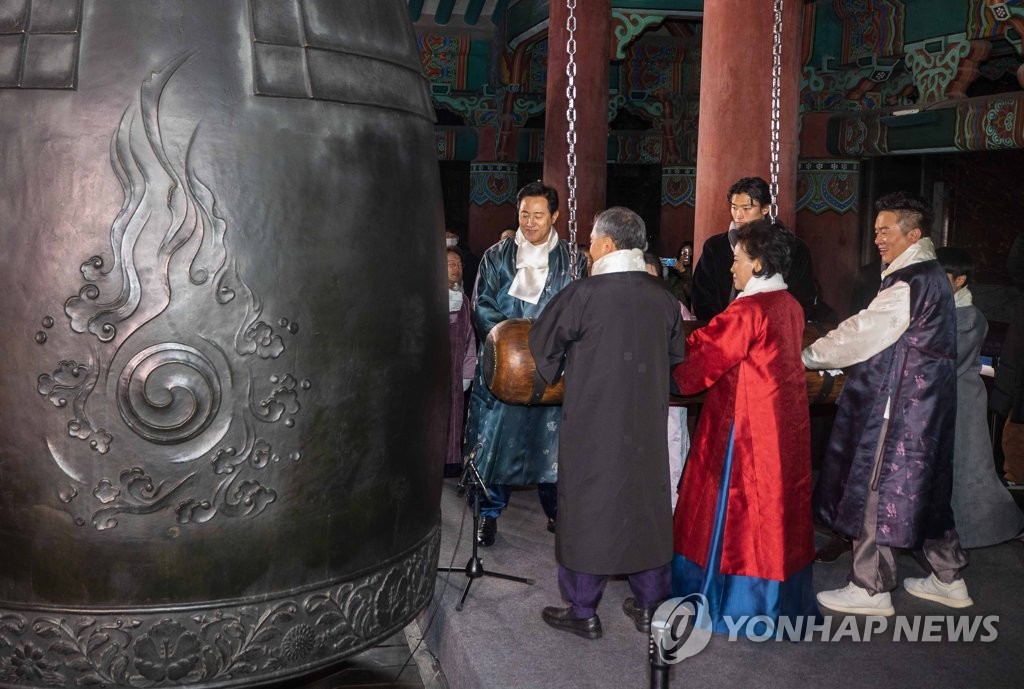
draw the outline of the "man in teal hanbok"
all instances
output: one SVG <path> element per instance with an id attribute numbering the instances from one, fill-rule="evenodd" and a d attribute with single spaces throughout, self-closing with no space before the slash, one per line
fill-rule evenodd
<path id="1" fill-rule="evenodd" d="M 537 484 L 541 502 L 548 520 L 548 529 L 553 531 L 557 515 L 556 482 L 560 408 L 556 406 L 528 406 L 506 405 L 495 398 L 484 381 L 481 356 L 472 390 L 464 446 L 464 455 L 474 454 L 477 466 L 490 492 L 489 496 L 481 497 L 481 520 L 476 539 L 481 546 L 493 545 L 497 529 L 497 519 L 510 497 L 510 486 Z M 559 214 L 557 190 L 538 182 L 525 185 L 518 193 L 519 227 L 514 237 L 503 239 L 486 251 L 480 263 L 473 301 L 474 323 L 481 348 L 493 326 L 509 318 L 536 318 L 554 295 L 571 282 L 569 245 L 559 237 L 553 226 Z M 576 273 L 583 274 L 582 257 Z"/>

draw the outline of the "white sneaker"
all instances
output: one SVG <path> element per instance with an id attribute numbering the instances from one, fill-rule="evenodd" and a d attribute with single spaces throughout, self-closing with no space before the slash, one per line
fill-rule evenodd
<path id="1" fill-rule="evenodd" d="M 816 597 L 819 604 L 829 609 L 850 614 L 858 614 L 880 616 L 893 616 L 895 611 L 891 603 L 891 597 L 889 593 L 885 592 L 873 594 L 851 582 L 846 587 L 839 589 L 819 592 Z"/>
<path id="2" fill-rule="evenodd" d="M 953 608 L 964 608 L 973 605 L 973 601 L 969 596 L 966 585 L 963 579 L 958 579 L 949 584 L 942 582 L 932 574 L 925 578 L 906 578 L 903 582 L 904 589 L 912 595 L 920 598 L 934 601 Z"/>

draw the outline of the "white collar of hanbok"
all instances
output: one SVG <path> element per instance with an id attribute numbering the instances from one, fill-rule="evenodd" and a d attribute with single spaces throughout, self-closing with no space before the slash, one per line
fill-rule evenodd
<path id="1" fill-rule="evenodd" d="M 973 296 L 969 288 L 965 286 L 955 292 L 954 295 L 955 306 L 958 308 L 973 305 Z"/>
<path id="2" fill-rule="evenodd" d="M 908 266 L 936 258 L 935 248 L 931 239 L 927 237 L 923 237 L 910 246 L 891 263 L 882 270 L 881 276 L 883 279 L 890 274 L 895 271 Z"/>
<path id="3" fill-rule="evenodd" d="M 591 271 L 591 276 L 612 273 L 638 271 L 646 271 L 646 265 L 642 251 L 638 249 L 629 249 L 613 251 L 594 262 Z"/>
<path id="4" fill-rule="evenodd" d="M 769 277 L 757 276 L 752 276 L 747 283 L 743 291 L 737 294 L 737 299 L 759 293 L 787 290 L 788 286 L 780 273 L 775 273 Z"/>
<path id="5" fill-rule="evenodd" d="M 464 299 L 464 295 L 461 289 L 453 289 L 449 288 L 448 293 L 449 313 L 454 313 L 460 310 Z"/>

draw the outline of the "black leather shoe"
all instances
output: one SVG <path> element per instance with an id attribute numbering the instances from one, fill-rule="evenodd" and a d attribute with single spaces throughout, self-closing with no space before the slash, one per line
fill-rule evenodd
<path id="1" fill-rule="evenodd" d="M 481 518 L 476 535 L 477 542 L 480 547 L 488 547 L 494 545 L 497 529 L 496 522 L 496 518 L 485 516 Z"/>
<path id="2" fill-rule="evenodd" d="M 852 550 L 852 541 L 843 536 L 834 533 L 830 541 L 816 551 L 814 561 L 818 563 L 829 563 L 834 562 L 842 555 L 846 552 Z"/>
<path id="3" fill-rule="evenodd" d="M 600 639 L 602 635 L 602 629 L 600 619 L 596 614 L 587 618 L 576 618 L 571 616 L 572 607 L 562 608 L 549 606 L 544 608 L 542 614 L 544 621 L 550 626 L 556 629 L 569 632 L 581 637 L 592 640 Z"/>
<path id="4" fill-rule="evenodd" d="M 652 610 L 642 608 L 637 605 L 635 598 L 629 597 L 624 600 L 622 608 L 628 617 L 633 621 L 636 628 L 639 632 L 649 633 L 652 617 Z"/>
<path id="5" fill-rule="evenodd" d="M 547 531 L 553 534 L 556 532 L 556 520 L 553 518 L 548 518 L 546 527 Z"/>

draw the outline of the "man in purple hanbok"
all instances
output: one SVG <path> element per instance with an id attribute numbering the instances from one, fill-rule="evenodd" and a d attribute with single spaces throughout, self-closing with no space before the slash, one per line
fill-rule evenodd
<path id="1" fill-rule="evenodd" d="M 959 609 L 973 604 L 960 573 L 967 560 L 956 533 L 951 505 L 953 436 L 956 413 L 956 315 L 952 291 L 930 240 L 922 235 L 930 225 L 928 207 L 920 200 L 901 192 L 882 197 L 876 204 L 875 242 L 883 262 L 881 288 L 871 304 L 803 351 L 804 364 L 810 369 L 846 369 L 847 378 L 840 395 L 835 422 L 814 494 L 815 518 L 853 539 L 853 562 L 847 587 L 817 594 L 820 605 L 839 612 L 887 616 L 895 614 L 890 594 L 897 586 L 895 548 L 914 549 L 931 572 L 928 577 L 903 579 L 904 589 L 912 595 Z"/>

